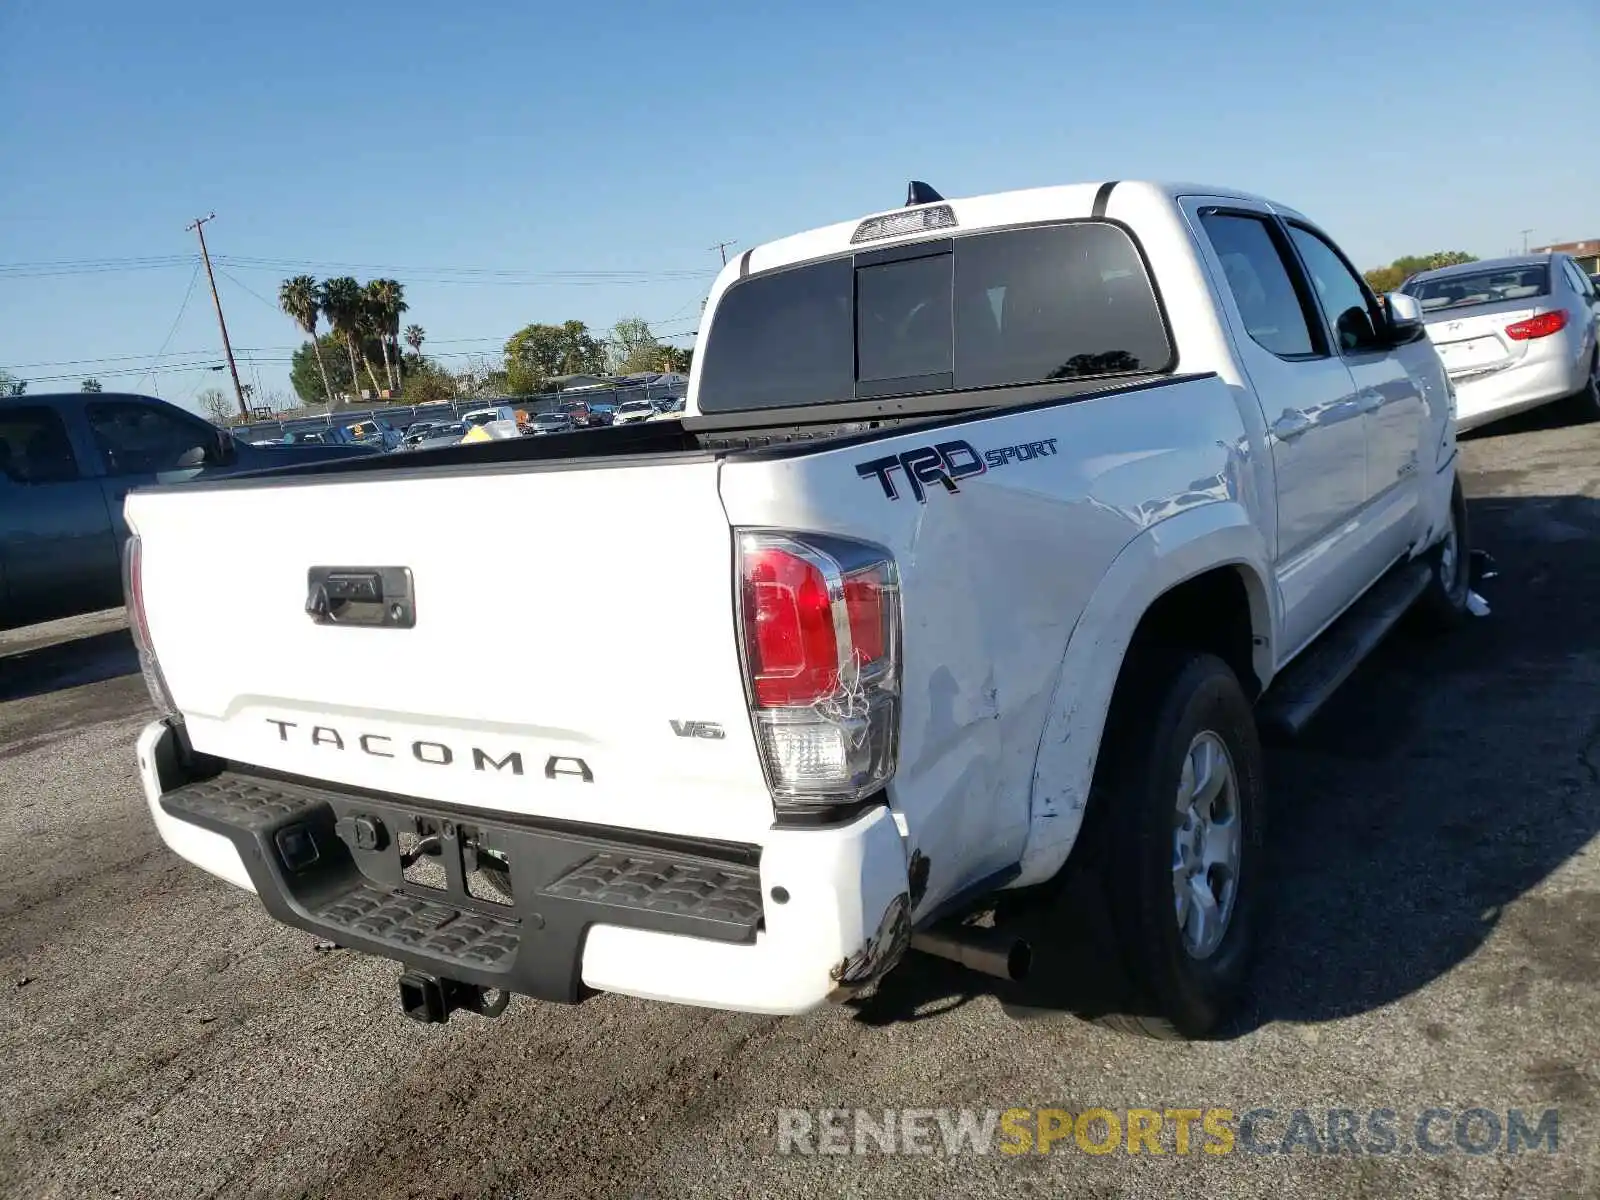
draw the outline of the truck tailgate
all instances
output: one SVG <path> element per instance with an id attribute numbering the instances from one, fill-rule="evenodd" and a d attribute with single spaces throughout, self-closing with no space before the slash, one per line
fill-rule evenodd
<path id="1" fill-rule="evenodd" d="M 772 809 L 751 730 L 735 633 L 731 531 L 718 495 L 718 463 L 703 460 L 645 465 L 407 472 L 406 477 L 345 477 L 135 493 L 126 501 L 129 524 L 142 541 L 144 595 L 151 641 L 194 748 L 232 761 L 351 786 L 506 812 L 677 834 L 744 838 L 770 826 Z M 319 623 L 307 610 L 315 569 L 409 569 L 415 617 L 410 628 Z"/>

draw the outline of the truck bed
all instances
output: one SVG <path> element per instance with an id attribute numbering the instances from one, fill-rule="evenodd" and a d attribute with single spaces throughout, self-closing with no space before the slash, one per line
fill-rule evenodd
<path id="1" fill-rule="evenodd" d="M 870 440 L 887 433 L 917 427 L 934 427 L 971 418 L 974 413 L 1019 411 L 1205 377 L 1200 374 L 1127 376 L 1054 382 L 960 394 L 943 393 L 873 401 L 635 423 L 603 430 L 510 439 L 422 451 L 290 466 L 217 480 L 186 483 L 185 490 L 291 484 L 298 480 L 320 482 L 328 475 L 352 476 L 376 473 L 390 479 L 413 472 L 454 468 L 478 471 L 549 466 L 578 469 L 591 465 L 621 466 L 670 458 L 683 461 L 712 457 L 806 453 L 821 445 Z"/>

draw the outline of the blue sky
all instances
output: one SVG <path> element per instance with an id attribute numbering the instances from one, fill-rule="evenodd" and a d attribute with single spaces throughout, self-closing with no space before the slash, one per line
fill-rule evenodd
<path id="1" fill-rule="evenodd" d="M 14 265 L 192 255 L 191 218 L 215 210 L 210 249 L 226 259 L 292 260 L 321 275 L 341 264 L 370 264 L 406 283 L 411 313 L 447 364 L 497 346 L 522 324 L 578 317 L 598 328 L 640 314 L 683 340 L 692 330 L 721 239 L 746 245 L 899 203 L 912 176 L 953 195 L 1114 177 L 1203 180 L 1275 195 L 1321 221 L 1363 267 L 1442 247 L 1496 255 L 1522 243 L 1600 236 L 1600 14 L 1593 0 L 1433 4 L 1130 0 L 1107 5 L 898 1 L 892 3 L 519 5 L 390 3 L 222 5 L 4 0 L 0 19 L 0 366 L 33 381 L 30 392 L 76 387 L 82 376 L 184 402 L 227 376 L 189 367 L 222 361 L 210 297 L 186 260 L 132 271 Z M 232 262 L 217 279 L 245 379 L 287 392 L 287 356 L 300 339 L 272 303 L 283 266 Z M 159 350 L 169 353 L 159 378 L 114 372 L 145 369 Z"/>

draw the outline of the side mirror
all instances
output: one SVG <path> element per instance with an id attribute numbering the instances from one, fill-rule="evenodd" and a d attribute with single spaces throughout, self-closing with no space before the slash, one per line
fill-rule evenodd
<path id="1" fill-rule="evenodd" d="M 1406 344 L 1418 340 L 1426 334 L 1420 303 L 1414 297 L 1402 292 L 1389 292 L 1383 298 L 1390 340 L 1393 345 Z"/>
<path id="2" fill-rule="evenodd" d="M 225 464 L 230 462 L 236 457 L 236 439 L 229 429 L 224 428 L 218 430 L 217 443 L 208 456 L 206 461 L 219 464 Z"/>

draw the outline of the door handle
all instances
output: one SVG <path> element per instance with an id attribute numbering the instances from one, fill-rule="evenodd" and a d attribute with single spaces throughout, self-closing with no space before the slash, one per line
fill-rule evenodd
<path id="1" fill-rule="evenodd" d="M 1275 421 L 1271 427 L 1271 432 L 1279 441 L 1287 441 L 1302 435 L 1311 429 L 1313 422 L 1302 412 L 1286 409 L 1282 416 Z"/>

